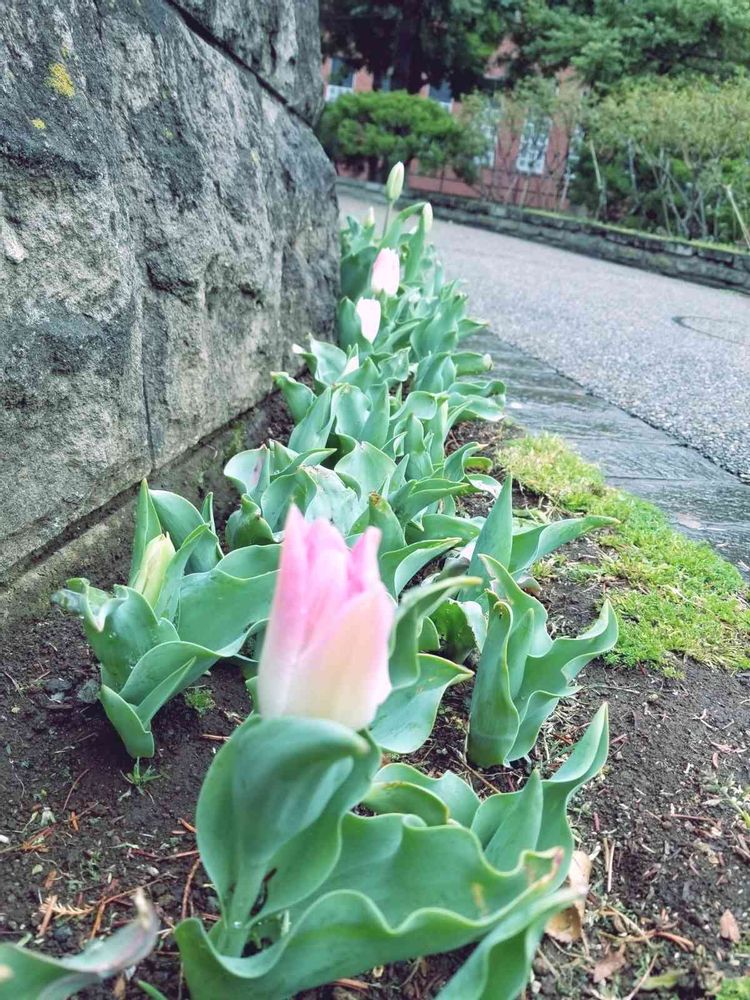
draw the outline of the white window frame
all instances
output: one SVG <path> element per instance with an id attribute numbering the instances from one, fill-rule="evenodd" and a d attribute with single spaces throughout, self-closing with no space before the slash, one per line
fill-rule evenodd
<path id="1" fill-rule="evenodd" d="M 341 85 L 327 84 L 325 97 L 325 101 L 329 103 L 334 101 L 344 94 L 353 93 L 353 86 L 345 86 Z"/>
<path id="2" fill-rule="evenodd" d="M 575 126 L 569 141 L 564 178 L 566 185 L 575 178 L 582 151 L 584 132 L 584 128 L 579 124 Z"/>
<path id="3" fill-rule="evenodd" d="M 355 69 L 349 69 L 349 74 L 350 82 L 346 84 L 337 84 L 328 82 L 326 87 L 325 100 L 328 103 L 332 102 L 342 95 L 354 92 Z M 338 57 L 333 57 L 331 64 L 331 75 L 336 74 L 338 68 L 336 65 L 337 62 L 346 66 L 346 61 Z"/>
<path id="4" fill-rule="evenodd" d="M 432 100 L 450 113 L 452 112 L 454 101 L 453 97 L 447 100 L 442 100 L 429 94 L 431 89 L 440 90 L 444 84 L 442 82 L 440 86 L 433 88 L 430 84 L 428 87 L 428 96 L 430 100 Z"/>
<path id="5" fill-rule="evenodd" d="M 551 119 L 536 120 L 532 119 L 527 119 L 522 130 L 516 160 L 516 171 L 523 174 L 534 175 L 542 175 L 545 171 L 551 128 Z"/>
<path id="6" fill-rule="evenodd" d="M 493 170 L 496 164 L 499 129 L 497 122 L 489 122 L 480 126 L 482 133 L 486 136 L 488 140 L 493 140 L 492 145 L 488 152 L 483 155 L 475 157 L 475 162 L 477 166 Z"/>

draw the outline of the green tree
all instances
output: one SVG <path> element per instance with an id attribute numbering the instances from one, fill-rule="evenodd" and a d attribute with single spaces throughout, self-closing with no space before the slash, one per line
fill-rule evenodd
<path id="1" fill-rule="evenodd" d="M 416 94 L 425 82 L 437 85 L 446 80 L 457 97 L 481 84 L 487 67 L 502 39 L 508 32 L 522 0 L 376 0 L 321 0 L 321 18 L 323 49 L 326 54 L 342 56 L 355 68 L 365 67 L 374 74 L 376 89 L 390 76 L 391 89 L 403 89 Z"/>
<path id="2" fill-rule="evenodd" d="M 512 63 L 512 76 L 516 78 L 540 71 L 548 75 L 573 66 L 579 80 L 603 91 L 633 77 L 704 75 L 713 79 L 725 79 L 750 66 L 750 0 L 526 0 L 512 32 L 519 49 Z"/>
<path id="3" fill-rule="evenodd" d="M 355 170 L 366 169 L 370 180 L 383 180 L 393 163 L 400 161 L 407 167 L 415 157 L 426 172 L 436 172 L 447 166 L 452 167 L 458 175 L 470 183 L 476 178 L 479 164 L 487 152 L 490 138 L 473 122 L 454 117 L 438 103 L 403 91 L 383 92 L 373 91 L 343 95 L 326 107 L 319 126 L 321 142 L 332 160 Z"/>
<path id="4" fill-rule="evenodd" d="M 665 78 L 638 81 L 617 89 L 600 101 L 589 116 L 587 149 L 596 178 L 598 210 L 612 219 L 688 238 L 717 239 L 727 242 L 741 240 L 750 243 L 750 161 L 750 79 L 743 78 L 718 84 L 705 79 L 673 80 Z M 578 183 L 582 201 L 592 203 L 585 164 Z"/>

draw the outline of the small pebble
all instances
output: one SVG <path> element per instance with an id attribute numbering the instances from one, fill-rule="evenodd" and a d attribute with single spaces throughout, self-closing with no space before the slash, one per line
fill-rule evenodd
<path id="1" fill-rule="evenodd" d="M 71 681 L 64 678 L 52 678 L 45 681 L 44 686 L 45 691 L 51 694 L 57 694 L 67 692 L 73 686 Z"/>

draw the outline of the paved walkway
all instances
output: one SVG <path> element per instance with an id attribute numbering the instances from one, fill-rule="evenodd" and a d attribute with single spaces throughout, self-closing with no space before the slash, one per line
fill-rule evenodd
<path id="1" fill-rule="evenodd" d="M 682 442 L 703 435 L 706 454 L 750 476 L 750 300 L 735 293 L 711 289 L 465 226 L 436 221 L 433 234 L 448 273 L 465 281 L 474 314 L 490 320 L 490 329 L 475 340 L 475 347 L 492 353 L 498 374 L 508 385 L 508 413 L 530 429 L 561 433 L 583 456 L 600 464 L 611 482 L 659 504 L 688 536 L 708 540 L 746 572 L 750 567 L 750 486 Z M 679 303 L 684 316 L 710 315 L 732 335 L 720 340 L 671 321 Z M 365 213 L 368 202 L 342 196 L 342 212 Z M 629 413 L 601 398 L 616 399 Z M 678 424 L 691 430 L 674 436 Z"/>
<path id="2" fill-rule="evenodd" d="M 437 221 L 432 234 L 448 271 L 464 280 L 475 314 L 488 320 L 498 336 L 543 360 L 584 387 L 694 447 L 725 468 L 750 479 L 750 297 L 726 290 L 714 289 L 467 226 Z M 362 205 L 345 196 L 342 205 Z"/>

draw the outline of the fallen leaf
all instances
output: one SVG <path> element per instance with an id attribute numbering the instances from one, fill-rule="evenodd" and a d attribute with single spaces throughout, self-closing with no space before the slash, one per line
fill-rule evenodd
<path id="1" fill-rule="evenodd" d="M 572 856 L 570 870 L 568 876 L 568 883 L 571 889 L 580 894 L 580 899 L 566 909 L 554 915 L 547 923 L 545 930 L 548 935 L 561 943 L 569 943 L 580 940 L 582 936 L 585 901 L 588 890 L 592 864 L 591 858 L 583 851 L 575 851 Z"/>
<path id="2" fill-rule="evenodd" d="M 621 948 L 614 952 L 610 952 L 597 962 L 593 970 L 592 976 L 594 983 L 600 983 L 611 977 L 614 973 L 620 970 L 626 963 L 624 948 Z"/>
<path id="3" fill-rule="evenodd" d="M 647 992 L 657 991 L 665 989 L 671 989 L 677 986 L 684 978 L 684 971 L 674 969 L 670 969 L 659 975 L 647 977 L 640 986 L 641 990 Z"/>
<path id="4" fill-rule="evenodd" d="M 732 912 L 728 909 L 721 915 L 719 927 L 721 937 L 733 943 L 739 942 L 741 936 L 739 927 L 736 919 Z"/>
<path id="5" fill-rule="evenodd" d="M 560 943 L 570 943 L 580 940 L 582 936 L 582 921 L 579 909 L 579 904 L 575 904 L 549 918 L 545 928 L 546 934 Z"/>

